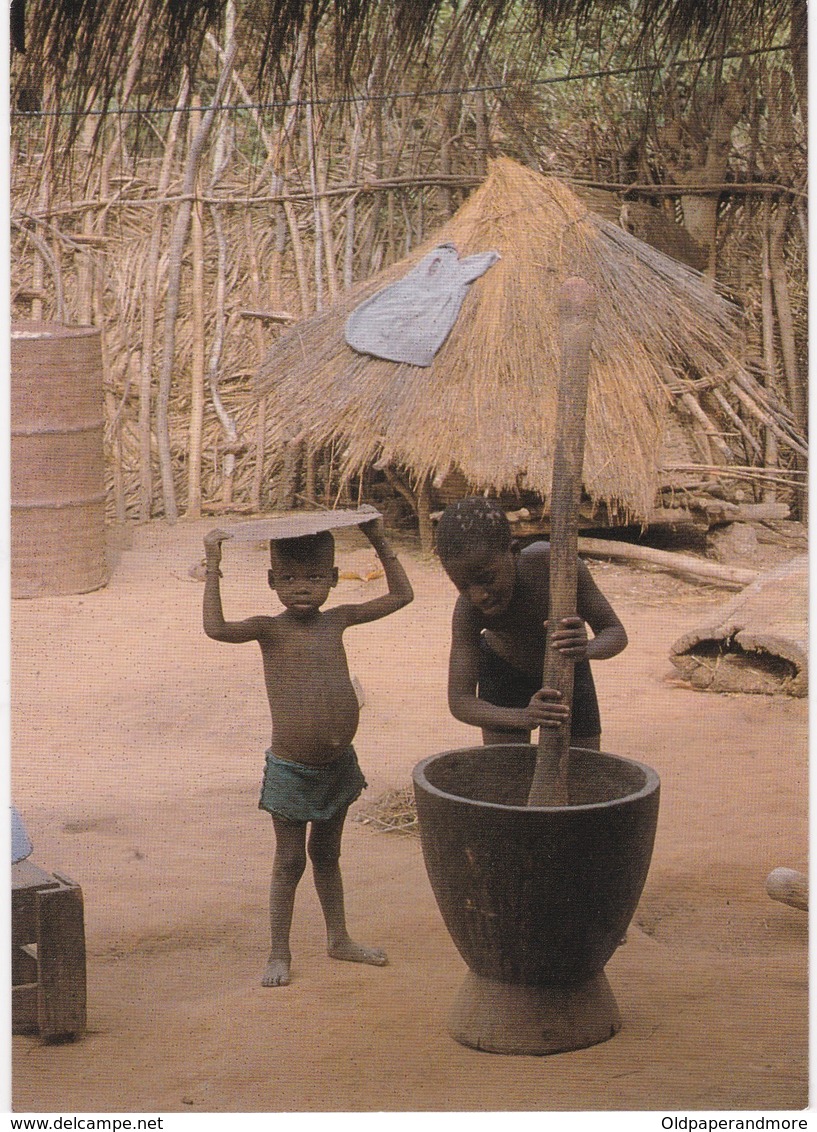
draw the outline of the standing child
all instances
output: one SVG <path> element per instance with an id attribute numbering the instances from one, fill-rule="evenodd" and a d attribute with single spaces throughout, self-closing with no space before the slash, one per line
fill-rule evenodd
<path id="1" fill-rule="evenodd" d="M 550 544 L 541 540 L 521 549 L 514 539 L 505 513 L 496 501 L 473 496 L 448 506 L 438 523 L 436 545 L 442 565 L 460 593 L 453 615 L 448 692 L 450 710 L 457 719 L 481 728 L 484 744 L 529 743 L 533 728 L 558 726 L 569 714 L 557 690 L 542 687 L 549 600 Z M 578 560 L 577 616 L 563 619 L 553 634 L 553 645 L 575 662 L 571 743 L 582 748 L 600 750 L 600 717 L 589 661 L 614 657 L 626 647 L 627 637 L 623 625 L 594 582 L 585 564 Z M 588 640 L 585 622 L 595 634 Z"/>
<path id="2" fill-rule="evenodd" d="M 359 705 L 349 672 L 342 637 L 346 628 L 381 618 L 410 603 L 414 594 L 404 570 L 387 542 L 380 517 L 359 525 L 383 564 L 389 593 L 360 604 L 321 609 L 338 580 L 332 533 L 327 531 L 307 537 L 271 541 L 269 583 L 286 609 L 276 616 L 261 615 L 230 623 L 224 619 L 220 591 L 221 543 L 231 536 L 218 529 L 205 536 L 206 578 L 203 605 L 204 630 L 211 638 L 230 643 L 259 642 L 272 721 L 272 741 L 267 756 L 259 806 L 271 813 L 277 842 L 270 892 L 271 952 L 261 983 L 266 987 L 289 984 L 291 957 L 289 939 L 296 888 L 306 866 L 307 851 L 312 864 L 314 881 L 326 923 L 328 952 L 333 958 L 384 966 L 388 961 L 383 950 L 354 943 L 347 931 L 339 860 L 341 838 L 347 809 L 366 785 L 352 743 L 358 725 Z"/>

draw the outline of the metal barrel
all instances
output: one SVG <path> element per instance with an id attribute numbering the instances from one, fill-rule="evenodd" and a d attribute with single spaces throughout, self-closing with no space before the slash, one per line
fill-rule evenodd
<path id="1" fill-rule="evenodd" d="M 108 579 L 105 550 L 105 485 L 104 481 L 102 361 L 100 331 L 92 327 L 75 327 L 49 322 L 13 322 L 11 328 L 10 448 L 11 598 L 27 598 L 88 592 L 104 585 Z"/>

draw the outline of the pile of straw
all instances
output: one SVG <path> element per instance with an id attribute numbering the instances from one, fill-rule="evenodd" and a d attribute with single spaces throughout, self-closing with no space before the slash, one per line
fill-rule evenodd
<path id="1" fill-rule="evenodd" d="M 417 480 L 459 468 L 471 485 L 502 491 L 523 487 L 546 498 L 550 490 L 559 363 L 558 290 L 565 277 L 580 274 L 595 286 L 600 304 L 589 381 L 584 487 L 591 500 L 612 503 L 637 518 L 647 517 L 659 488 L 660 453 L 678 384 L 689 377 L 712 386 L 746 374 L 741 361 L 742 339 L 735 310 L 702 276 L 590 212 L 567 186 L 502 157 L 492 162 L 487 179 L 443 228 L 405 259 L 348 292 L 340 302 L 293 327 L 272 347 L 255 379 L 256 394 L 268 394 L 267 429 L 273 446 L 305 431 L 315 448 L 334 440 L 343 451 L 340 472 L 347 477 L 376 461 L 406 467 Z M 453 241 L 462 257 L 495 248 L 503 258 L 472 286 L 451 335 L 427 369 L 356 354 L 343 340 L 347 314 L 365 298 L 404 275 L 433 245 Z"/>
<path id="2" fill-rule="evenodd" d="M 354 820 L 362 824 L 370 825 L 383 832 L 419 833 L 416 806 L 413 790 L 410 786 L 388 790 L 371 802 L 366 804 L 356 815 Z"/>

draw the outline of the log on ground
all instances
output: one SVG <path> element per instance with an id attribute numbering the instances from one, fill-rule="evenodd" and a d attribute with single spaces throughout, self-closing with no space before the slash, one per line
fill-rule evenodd
<path id="1" fill-rule="evenodd" d="M 717 585 L 731 589 L 742 589 L 758 579 L 758 571 L 744 568 L 725 565 L 707 560 L 641 545 L 581 536 L 578 540 L 578 554 L 599 558 L 606 558 L 647 563 L 696 581 Z"/>

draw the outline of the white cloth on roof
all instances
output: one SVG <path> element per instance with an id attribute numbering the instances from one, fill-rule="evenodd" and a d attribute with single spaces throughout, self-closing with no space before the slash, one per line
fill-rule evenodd
<path id="1" fill-rule="evenodd" d="M 422 366 L 429 366 L 453 327 L 470 285 L 502 257 L 495 251 L 474 254 L 461 260 L 454 244 L 446 243 L 440 245 L 427 255 L 402 279 L 386 287 L 359 305 L 348 318 L 345 330 L 345 341 L 356 351 L 388 360 Z"/>

